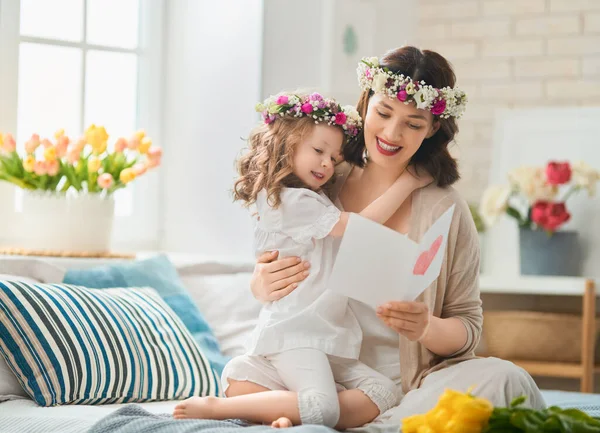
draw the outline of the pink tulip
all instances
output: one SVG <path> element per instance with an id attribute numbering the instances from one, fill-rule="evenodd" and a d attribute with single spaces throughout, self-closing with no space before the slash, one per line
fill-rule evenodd
<path id="1" fill-rule="evenodd" d="M 7 133 L 4 137 L 4 142 L 3 147 L 6 152 L 11 153 L 15 151 L 16 149 L 16 143 L 12 135 Z"/>
<path id="2" fill-rule="evenodd" d="M 52 145 L 51 141 L 47 139 L 43 139 L 41 142 L 42 145 L 46 148 L 48 148 L 52 146 Z"/>
<path id="3" fill-rule="evenodd" d="M 137 177 L 143 175 L 147 170 L 147 166 L 141 163 L 136 163 L 132 168 L 136 176 Z"/>
<path id="4" fill-rule="evenodd" d="M 157 167 L 160 163 L 161 162 L 160 158 L 148 158 L 146 162 L 146 167 L 149 169 Z"/>
<path id="5" fill-rule="evenodd" d="M 126 147 L 128 147 L 128 143 L 126 139 L 121 137 L 116 141 L 114 146 L 115 148 L 115 152 L 117 152 L 119 153 L 123 152 Z"/>
<path id="6" fill-rule="evenodd" d="M 103 189 L 108 189 L 113 185 L 114 181 L 113 176 L 109 173 L 104 173 L 98 177 L 97 184 Z"/>
<path id="7" fill-rule="evenodd" d="M 69 150 L 67 155 L 67 159 L 70 164 L 75 164 L 80 158 L 81 151 L 76 147 L 74 147 Z"/>
<path id="8" fill-rule="evenodd" d="M 35 151 L 40 144 L 39 140 L 35 141 L 33 138 L 25 142 L 25 151 L 30 154 L 35 152 Z"/>
<path id="9" fill-rule="evenodd" d="M 46 174 L 47 173 L 47 169 L 45 161 L 36 161 L 34 165 L 34 170 L 33 168 L 34 173 L 38 176 L 42 176 Z"/>
<path id="10" fill-rule="evenodd" d="M 127 147 L 132 150 L 136 150 L 138 148 L 140 144 L 140 139 L 135 135 L 130 138 L 130 139 L 127 143 Z"/>
<path id="11" fill-rule="evenodd" d="M 51 176 L 56 176 L 59 172 L 60 167 L 59 164 L 58 160 L 55 160 L 51 161 L 47 161 L 46 166 L 47 174 Z"/>
<path id="12" fill-rule="evenodd" d="M 162 156 L 162 150 L 160 147 L 156 146 L 152 146 L 148 151 L 148 158 L 152 159 L 156 159 L 156 158 L 160 159 Z"/>
<path id="13" fill-rule="evenodd" d="M 58 158 L 62 158 L 66 155 L 68 146 L 69 144 L 69 138 L 66 136 L 61 136 L 57 141 L 56 150 L 57 148 L 57 156 Z"/>

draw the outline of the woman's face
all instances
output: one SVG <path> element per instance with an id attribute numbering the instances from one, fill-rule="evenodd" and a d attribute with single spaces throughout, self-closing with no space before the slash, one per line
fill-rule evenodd
<path id="1" fill-rule="evenodd" d="M 417 152 L 424 139 L 433 136 L 439 127 L 439 122 L 435 121 L 433 115 L 427 110 L 418 109 L 411 103 L 407 105 L 400 101 L 381 94 L 375 94 L 370 98 L 364 122 L 364 132 L 365 142 L 369 155 L 369 161 L 373 164 L 387 168 L 405 168 L 413 155 Z"/>

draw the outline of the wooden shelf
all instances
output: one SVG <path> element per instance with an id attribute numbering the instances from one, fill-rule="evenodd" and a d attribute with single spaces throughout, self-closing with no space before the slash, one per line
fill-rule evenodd
<path id="1" fill-rule="evenodd" d="M 581 392 L 588 393 L 593 392 L 594 386 L 594 374 L 600 371 L 600 365 L 595 365 L 596 339 L 596 298 L 598 294 L 595 289 L 596 285 L 593 279 L 569 277 L 550 277 L 518 276 L 512 277 L 481 275 L 479 280 L 481 293 L 490 293 L 520 295 L 557 295 L 580 296 L 582 300 L 582 319 L 581 336 L 582 340 L 581 363 L 536 362 L 515 360 L 510 360 L 523 368 L 532 375 L 571 378 L 579 379 L 581 384 Z"/>
<path id="2" fill-rule="evenodd" d="M 529 361 L 513 360 L 512 362 L 526 370 L 532 375 L 543 376 L 560 377 L 580 379 L 583 374 L 583 367 L 581 364 L 571 363 L 557 363 L 551 362 Z M 600 373 L 600 365 L 594 365 L 594 373 Z"/>

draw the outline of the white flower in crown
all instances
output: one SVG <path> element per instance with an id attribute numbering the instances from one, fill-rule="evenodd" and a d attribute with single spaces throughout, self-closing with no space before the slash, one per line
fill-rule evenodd
<path id="1" fill-rule="evenodd" d="M 362 120 L 359 114 L 353 106 L 341 106 L 336 100 L 325 98 L 318 93 L 306 94 L 295 94 L 283 92 L 275 96 L 271 96 L 261 103 L 256 104 L 255 110 L 261 113 L 264 123 L 269 124 L 275 121 L 278 117 L 290 116 L 295 117 L 311 117 L 317 123 L 324 123 L 335 126 L 339 126 L 343 129 L 345 134 L 351 138 L 356 137 L 362 125 Z"/>
<path id="2" fill-rule="evenodd" d="M 376 93 L 382 93 L 392 98 L 396 98 L 406 104 L 413 100 L 417 108 L 427 110 L 433 114 L 442 118 L 454 117 L 459 118 L 463 115 L 468 100 L 465 92 L 456 87 L 437 89 L 423 81 L 414 83 L 410 77 L 394 73 L 385 68 L 380 66 L 378 59 L 374 57 L 362 59 L 357 68 L 359 84 L 362 90 L 370 90 Z"/>
<path id="3" fill-rule="evenodd" d="M 372 84 L 372 88 L 375 92 L 379 92 L 384 91 L 388 80 L 388 76 L 384 73 L 378 73 L 373 77 Z"/>

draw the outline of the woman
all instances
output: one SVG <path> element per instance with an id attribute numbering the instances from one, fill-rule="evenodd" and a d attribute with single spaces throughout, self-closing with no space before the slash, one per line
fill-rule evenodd
<path id="1" fill-rule="evenodd" d="M 405 416 L 426 411 L 433 407 L 445 388 L 466 389 L 473 385 L 475 394 L 488 398 L 496 405 L 507 405 L 515 397 L 525 394 L 531 407 L 540 408 L 544 406 L 543 398 L 530 376 L 514 364 L 494 358 L 478 359 L 473 354 L 480 338 L 483 319 L 478 283 L 479 267 L 479 245 L 475 227 L 466 204 L 451 186 L 459 179 L 457 165 L 447 148 L 458 130 L 456 120 L 462 114 L 466 100 L 463 93 L 454 88 L 455 75 L 447 60 L 435 52 L 403 46 L 386 54 L 377 65 L 377 59 L 367 59 L 359 68 L 359 77 L 363 90 L 357 108 L 364 120 L 364 128 L 357 141 L 347 146 L 344 151 L 347 164 L 342 168 L 338 182 L 338 206 L 348 212 L 359 212 L 379 196 L 411 165 L 430 174 L 435 179 L 434 183 L 413 193 L 384 225 L 417 241 L 451 205 L 456 204 L 441 272 L 437 280 L 414 302 L 399 302 L 392 300 L 378 308 L 376 313 L 363 304 L 352 302 L 351 307 L 359 319 L 363 332 L 360 360 L 395 381 L 404 395 L 399 406 L 382 415 L 380 419 L 398 423 Z M 277 252 L 263 254 L 258 261 L 252 283 L 253 294 L 261 301 L 273 301 L 289 294 L 308 273 L 310 265 L 290 256 L 277 261 Z M 228 396 L 278 389 L 282 386 L 275 374 L 255 377 L 229 381 Z M 358 389 L 339 392 L 341 414 L 338 429 L 368 417 L 349 395 Z"/>

